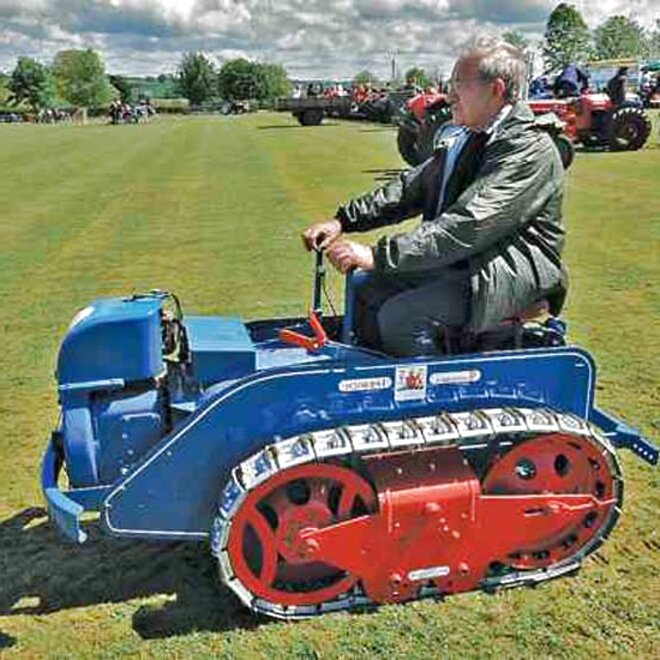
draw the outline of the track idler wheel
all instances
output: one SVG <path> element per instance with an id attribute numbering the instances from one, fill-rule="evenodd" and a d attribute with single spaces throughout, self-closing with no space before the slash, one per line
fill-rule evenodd
<path id="1" fill-rule="evenodd" d="M 313 559 L 315 548 L 302 538 L 300 532 L 305 529 L 320 529 L 357 516 L 373 512 L 378 505 L 371 485 L 353 471 L 330 464 L 310 464 L 286 469 L 252 490 L 241 505 L 233 520 L 227 551 L 236 577 L 252 594 L 270 602 L 285 606 L 314 606 L 336 598 L 351 588 L 357 579 L 341 569 Z"/>
<path id="2" fill-rule="evenodd" d="M 614 525 L 620 495 L 618 477 L 609 457 L 587 437 L 553 433 L 522 442 L 494 462 L 483 481 L 482 492 L 486 495 L 527 495 L 556 494 L 591 495 L 601 506 L 586 513 L 577 524 L 572 524 L 557 534 L 545 540 L 542 545 L 518 548 L 502 559 L 502 563 L 516 569 L 546 568 L 578 553 L 588 553 L 592 542 L 597 542 Z"/>

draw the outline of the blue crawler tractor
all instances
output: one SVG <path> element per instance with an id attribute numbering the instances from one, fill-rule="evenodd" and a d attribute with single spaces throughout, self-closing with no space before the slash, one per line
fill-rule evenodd
<path id="1" fill-rule="evenodd" d="M 399 359 L 356 345 L 353 332 L 355 272 L 347 278 L 344 316 L 325 316 L 319 311 L 323 268 L 318 256 L 310 318 L 243 321 L 237 318 L 183 315 L 177 297 L 165 292 L 97 300 L 76 314 L 61 345 L 56 368 L 61 419 L 49 442 L 42 463 L 42 487 L 52 521 L 70 540 L 85 542 L 81 514 L 95 510 L 108 534 L 139 539 L 207 541 L 218 561 L 220 578 L 251 610 L 285 620 L 466 591 L 532 585 L 576 571 L 584 558 L 605 540 L 621 514 L 623 481 L 616 449 L 627 448 L 650 464 L 658 464 L 658 451 L 634 430 L 594 406 L 595 363 L 585 350 L 565 344 L 563 323 L 552 317 L 536 324 L 517 322 L 466 353 L 447 345 L 435 356 Z"/>

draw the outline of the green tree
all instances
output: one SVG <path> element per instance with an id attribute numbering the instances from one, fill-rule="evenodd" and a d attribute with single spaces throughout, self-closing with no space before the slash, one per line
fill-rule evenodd
<path id="1" fill-rule="evenodd" d="M 660 18 L 656 22 L 655 29 L 650 32 L 648 40 L 649 50 L 649 56 L 653 58 L 660 58 Z"/>
<path id="2" fill-rule="evenodd" d="M 10 94 L 7 88 L 7 84 L 9 83 L 10 77 L 4 73 L 0 72 L 0 107 L 4 105 L 8 101 Z"/>
<path id="3" fill-rule="evenodd" d="M 202 52 L 189 52 L 184 54 L 177 72 L 177 86 L 181 94 L 194 105 L 198 105 L 214 96 L 216 85 L 216 73 L 212 63 Z"/>
<path id="4" fill-rule="evenodd" d="M 638 57 L 647 55 L 649 50 L 643 28 L 635 21 L 622 16 L 610 16 L 603 24 L 596 28 L 594 37 L 596 56 L 600 59 L 611 59 L 627 57 Z"/>
<path id="5" fill-rule="evenodd" d="M 419 67 L 412 67 L 406 71 L 404 77 L 406 84 L 411 85 L 416 85 L 422 88 L 426 88 L 430 86 L 431 82 L 429 77 L 424 69 Z"/>
<path id="6" fill-rule="evenodd" d="M 546 70 L 550 71 L 561 68 L 570 63 L 577 63 L 586 60 L 590 54 L 589 41 L 589 30 L 580 12 L 572 5 L 561 3 L 551 12 L 547 22 L 543 47 L 543 55 L 546 65 Z"/>
<path id="7" fill-rule="evenodd" d="M 270 100 L 282 96 L 288 95 L 291 89 L 291 83 L 284 67 L 280 65 L 271 63 L 262 63 L 257 65 L 257 69 L 258 75 L 261 80 L 261 96 L 257 97 L 260 100 Z"/>
<path id="8" fill-rule="evenodd" d="M 114 96 L 111 86 L 106 76 L 104 65 L 98 53 L 91 49 L 84 50 L 67 50 L 57 53 L 53 65 L 58 94 L 69 103 L 76 106 L 97 108 L 109 102 Z"/>
<path id="9" fill-rule="evenodd" d="M 28 103 L 35 113 L 41 108 L 51 106 L 56 92 L 52 75 L 48 68 L 36 60 L 26 57 L 20 57 L 7 83 L 7 88 L 11 95 L 8 101 L 18 104 L 22 102 Z"/>
<path id="10" fill-rule="evenodd" d="M 218 73 L 218 92 L 223 98 L 236 100 L 245 99 L 256 99 L 260 101 L 270 100 L 274 98 L 288 94 L 291 86 L 285 68 L 277 64 L 252 62 L 243 58 L 237 58 L 225 62 Z"/>
<path id="11" fill-rule="evenodd" d="M 244 58 L 237 58 L 224 62 L 218 74 L 218 90 L 221 97 L 234 100 L 256 98 L 260 96 L 263 83 L 258 74 L 255 64 Z"/>
<path id="12" fill-rule="evenodd" d="M 356 74 L 353 79 L 353 83 L 358 85 L 363 84 L 372 83 L 372 84 L 377 82 L 377 77 L 373 75 L 369 70 L 363 70 Z"/>
<path id="13" fill-rule="evenodd" d="M 111 75 L 108 76 L 110 84 L 118 91 L 121 101 L 124 103 L 130 102 L 132 95 L 132 87 L 128 80 L 124 77 L 119 75 Z"/>
<path id="14" fill-rule="evenodd" d="M 521 32 L 514 30 L 505 32 L 502 36 L 502 39 L 508 43 L 518 48 L 523 51 L 528 50 L 529 46 L 529 42 L 524 36 Z"/>

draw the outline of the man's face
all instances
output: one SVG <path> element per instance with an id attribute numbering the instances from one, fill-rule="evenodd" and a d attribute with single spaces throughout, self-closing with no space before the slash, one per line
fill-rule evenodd
<path id="1" fill-rule="evenodd" d="M 483 80 L 479 77 L 477 69 L 477 58 L 460 58 L 455 65 L 450 82 L 449 99 L 451 106 L 454 123 L 463 125 L 473 129 L 483 128 L 504 103 L 496 88 L 496 83 Z"/>

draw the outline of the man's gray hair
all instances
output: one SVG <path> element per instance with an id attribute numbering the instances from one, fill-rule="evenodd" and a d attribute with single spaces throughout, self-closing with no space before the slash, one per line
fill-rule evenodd
<path id="1" fill-rule="evenodd" d="M 514 102 L 520 99 L 521 94 L 527 74 L 527 66 L 525 56 L 522 50 L 497 37 L 487 36 L 476 36 L 462 51 L 461 58 L 475 58 L 477 62 L 477 70 L 479 77 L 489 81 L 499 78 L 503 80 L 505 87 L 505 101 Z"/>

